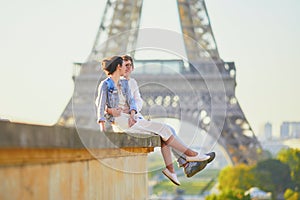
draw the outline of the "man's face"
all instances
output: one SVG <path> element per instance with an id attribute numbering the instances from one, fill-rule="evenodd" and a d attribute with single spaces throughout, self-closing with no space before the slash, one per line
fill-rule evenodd
<path id="1" fill-rule="evenodd" d="M 124 75 L 125 77 L 129 77 L 131 73 L 133 70 L 132 64 L 130 60 L 126 61 L 124 60 L 123 62 L 126 67 L 125 74 Z"/>

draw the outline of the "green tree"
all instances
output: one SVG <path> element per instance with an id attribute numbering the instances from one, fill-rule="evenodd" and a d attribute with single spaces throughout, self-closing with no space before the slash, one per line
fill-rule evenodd
<path id="1" fill-rule="evenodd" d="M 252 187 L 255 183 L 255 175 L 252 170 L 252 168 L 253 167 L 242 164 L 240 165 L 234 166 L 230 166 L 223 169 L 220 173 L 218 178 L 219 184 L 219 188 L 221 191 L 230 190 L 235 190 L 239 189 L 245 191 Z"/>
<path id="2" fill-rule="evenodd" d="M 255 168 L 254 167 L 253 171 L 255 175 L 256 184 L 254 185 L 256 186 L 263 190 L 268 192 L 272 192 L 276 190 L 275 184 L 274 186 L 271 176 L 272 178 L 271 172 L 266 170 L 258 170 Z"/>
<path id="3" fill-rule="evenodd" d="M 284 194 L 284 199 L 287 200 L 300 200 L 300 193 L 298 192 L 296 192 L 290 189 L 287 189 Z"/>
<path id="4" fill-rule="evenodd" d="M 281 162 L 281 161 L 274 159 L 271 159 L 259 162 L 258 162 L 254 170 L 256 177 L 258 187 L 266 191 L 271 191 L 274 198 L 278 194 L 283 193 L 286 189 L 290 187 L 292 182 L 291 179 L 290 173 L 290 169 L 288 165 Z"/>
<path id="5" fill-rule="evenodd" d="M 282 149 L 277 155 L 277 159 L 286 164 L 290 167 L 291 173 L 291 177 L 297 188 L 300 188 L 300 151 L 299 149 L 295 149 L 289 148 L 291 149 Z"/>

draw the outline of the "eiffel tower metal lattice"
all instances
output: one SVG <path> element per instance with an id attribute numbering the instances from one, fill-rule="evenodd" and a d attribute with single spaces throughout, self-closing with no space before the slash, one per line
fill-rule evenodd
<path id="1" fill-rule="evenodd" d="M 225 62 L 220 58 L 204 0 L 177 0 L 178 11 L 182 32 L 181 38 L 184 42 L 185 50 L 187 56 L 186 60 L 182 59 L 166 60 L 141 60 L 135 62 L 135 78 L 139 83 L 142 96 L 145 101 L 143 109 L 143 114 L 149 114 L 153 117 L 174 117 L 191 123 L 204 130 L 213 137 L 224 147 L 234 164 L 241 163 L 255 163 L 261 148 L 235 96 L 236 77 L 235 64 L 231 62 Z M 77 75 L 73 77 L 75 81 L 75 88 L 73 98 L 68 104 L 57 124 L 65 126 L 77 126 L 92 129 L 97 129 L 94 102 L 96 87 L 100 77 L 101 70 L 98 62 L 104 58 L 125 53 L 133 55 L 138 47 L 137 40 L 145 31 L 155 38 L 158 30 L 139 30 L 143 0 L 108 0 L 106 5 L 101 23 L 91 52 L 86 62 L 81 64 L 76 64 L 79 70 Z M 189 88 L 184 84 L 177 84 L 182 82 L 188 82 Z M 159 43 L 164 43 L 164 39 L 160 40 L 158 36 Z"/>

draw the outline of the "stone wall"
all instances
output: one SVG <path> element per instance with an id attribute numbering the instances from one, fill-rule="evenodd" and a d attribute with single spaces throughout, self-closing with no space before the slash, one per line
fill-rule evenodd
<path id="1" fill-rule="evenodd" d="M 147 154 L 153 150 L 155 146 L 160 146 L 160 139 L 158 136 L 150 135 L 118 133 L 103 133 L 56 126 L 44 126 L 4 122 L 0 121 L 0 199 L 56 199 L 134 199 L 148 199 Z"/>

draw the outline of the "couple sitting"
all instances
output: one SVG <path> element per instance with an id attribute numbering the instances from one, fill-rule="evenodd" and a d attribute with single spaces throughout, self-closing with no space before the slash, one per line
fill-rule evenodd
<path id="1" fill-rule="evenodd" d="M 178 163 L 180 167 L 184 167 L 184 171 L 187 177 L 190 177 L 206 167 L 205 166 L 215 158 L 215 153 L 211 152 L 206 154 L 202 154 L 189 148 L 178 139 L 173 128 L 167 124 L 158 122 L 145 120 L 139 112 L 141 109 L 143 101 L 142 100 L 135 80 L 130 78 L 130 74 L 133 69 L 133 59 L 129 56 L 115 56 L 102 60 L 102 68 L 108 77 L 100 83 L 98 90 L 98 94 L 95 102 L 97 107 L 97 121 L 100 126 L 101 131 L 106 131 L 105 122 L 110 122 L 114 131 L 134 132 L 143 133 L 153 133 L 159 135 L 161 139 L 161 151 L 166 167 L 162 172 L 167 177 L 176 185 L 180 185 L 172 163 L 171 150 L 177 158 Z"/>

